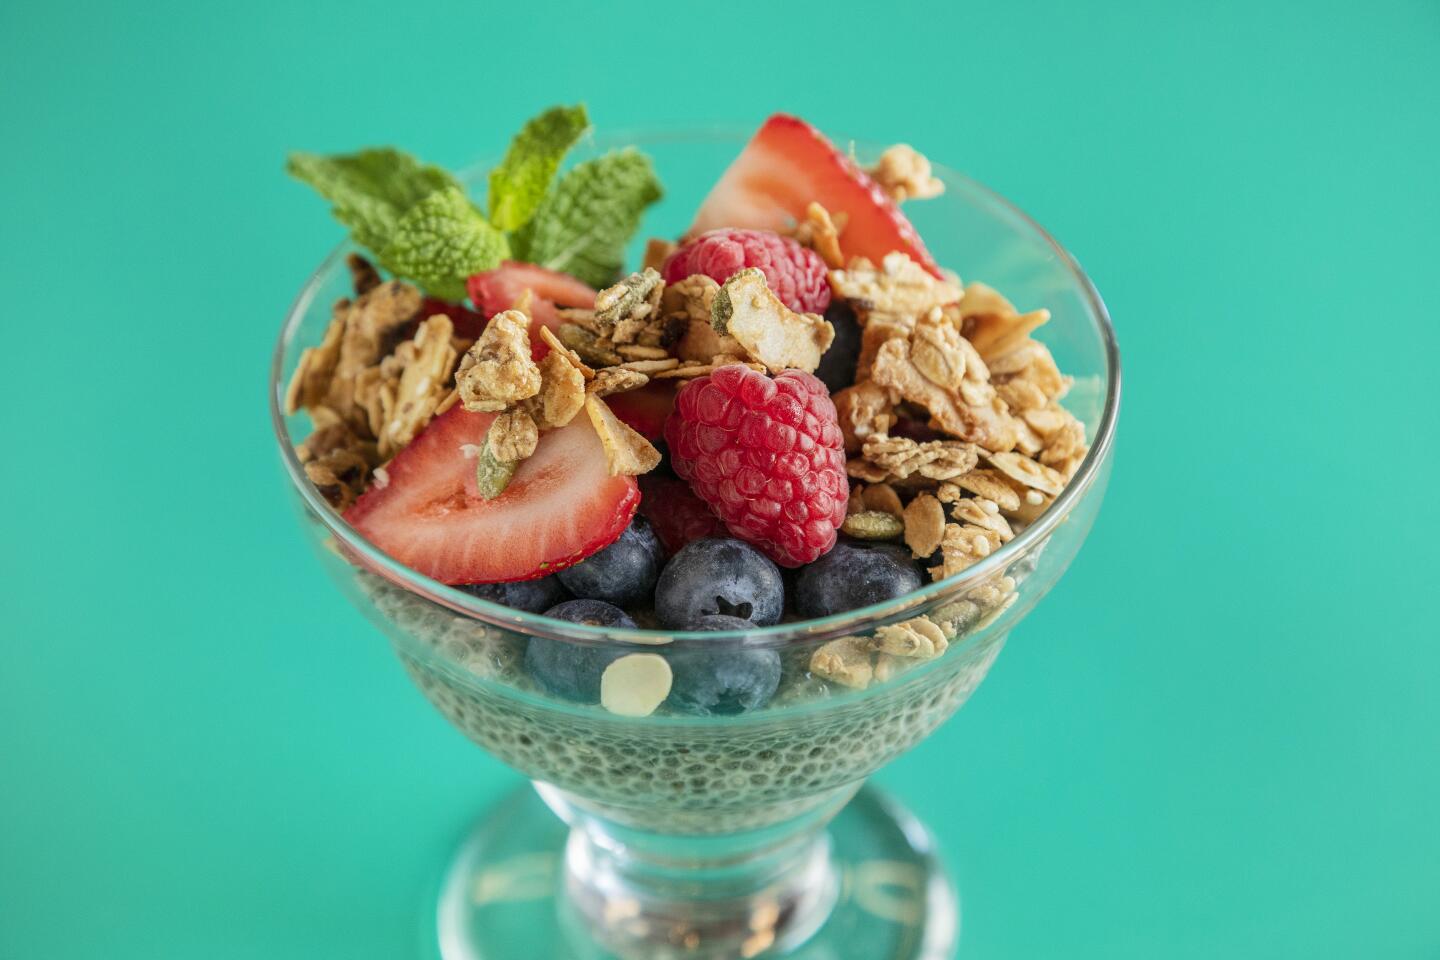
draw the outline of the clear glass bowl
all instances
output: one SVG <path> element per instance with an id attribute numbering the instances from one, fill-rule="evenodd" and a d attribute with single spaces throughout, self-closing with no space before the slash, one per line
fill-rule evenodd
<path id="1" fill-rule="evenodd" d="M 1063 403 L 1087 425 L 1091 451 L 1062 496 L 1003 548 L 959 574 L 896 601 L 820 620 L 781 624 L 739 635 L 610 630 L 564 623 L 495 605 L 429 579 L 390 560 L 345 523 L 310 486 L 292 448 L 309 428 L 305 417 L 283 414 L 283 389 L 302 352 L 324 335 L 333 301 L 350 293 L 343 246 L 309 279 L 284 323 L 271 371 L 270 400 L 279 449 L 309 539 L 338 588 L 387 636 L 419 689 L 457 728 L 536 785 L 483 822 L 456 857 L 439 909 L 439 941 L 444 957 L 728 957 L 773 956 L 941 957 L 950 955 L 959 929 L 954 896 L 920 826 L 891 802 L 866 792 L 847 808 L 868 775 L 920 741 L 958 709 L 986 676 L 1010 631 L 1052 587 L 1073 559 L 1096 517 L 1108 477 L 1120 391 L 1119 355 L 1101 299 L 1073 258 L 1025 214 L 963 174 L 936 166 L 946 194 L 906 208 L 939 263 L 999 289 L 1023 310 L 1046 306 L 1053 318 L 1038 334 L 1076 384 Z M 627 718 L 549 697 L 528 680 L 522 666 L 524 646 L 532 637 L 663 655 L 695 647 L 760 646 L 780 651 L 785 679 L 770 706 L 740 716 Z M 741 148 L 745 134 L 708 130 L 614 135 L 585 145 L 580 155 L 634 143 L 650 154 L 667 186 L 666 198 L 646 217 L 646 235 L 679 236 L 704 192 Z M 810 677 L 807 665 L 818 646 L 844 637 L 869 638 L 884 625 L 923 616 L 940 625 L 950 640 L 946 653 L 928 661 L 890 661 L 893 671 L 853 690 Z M 483 192 L 485 166 L 465 178 Z M 879 151 L 857 143 L 862 161 Z"/>

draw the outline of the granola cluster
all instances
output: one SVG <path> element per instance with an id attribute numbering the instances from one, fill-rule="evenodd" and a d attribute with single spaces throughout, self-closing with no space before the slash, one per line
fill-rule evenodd
<path id="1" fill-rule="evenodd" d="M 936 579 L 949 577 L 990 554 L 1046 509 L 1077 470 L 1087 450 L 1084 426 L 1059 403 L 1072 382 L 1060 373 L 1047 349 L 1029 335 L 1050 317 L 1045 309 L 1023 314 L 989 286 L 934 276 L 902 253 L 892 253 L 878 266 L 859 257 L 829 275 L 834 296 L 849 303 L 863 329 L 855 383 L 834 396 L 850 459 L 847 468 L 854 486 L 845 531 L 859 538 L 903 541 Z"/>

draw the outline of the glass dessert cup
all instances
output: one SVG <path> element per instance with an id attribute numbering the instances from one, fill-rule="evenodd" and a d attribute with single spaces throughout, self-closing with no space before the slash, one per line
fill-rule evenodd
<path id="1" fill-rule="evenodd" d="M 333 300 L 349 294 L 344 246 L 327 259 L 301 292 L 281 332 L 270 380 L 271 405 L 280 451 L 308 537 L 339 589 L 387 636 L 418 688 L 460 731 L 535 783 L 483 819 L 459 850 L 444 881 L 438 912 L 438 948 L 445 959 L 523 957 L 948 957 L 959 937 L 958 901 L 922 827 L 893 802 L 861 788 L 869 774 L 925 738 L 961 706 L 985 677 L 1012 629 L 1054 585 L 1077 553 L 1097 514 L 1107 481 L 1120 391 L 1119 355 L 1104 304 L 1075 261 L 1034 222 L 1001 198 L 956 172 L 937 166 L 946 194 L 905 208 L 939 262 L 1001 290 L 1023 310 L 1047 306 L 1053 318 L 1038 334 L 1076 384 L 1063 403 L 1087 425 L 1091 451 L 1064 492 L 1012 540 L 962 573 L 894 601 L 820 620 L 782 624 L 737 635 L 619 630 L 568 624 L 499 606 L 430 580 L 388 559 L 343 521 L 308 482 L 292 448 L 308 428 L 304 417 L 283 415 L 283 390 L 303 348 L 321 340 Z M 692 649 L 774 648 L 785 666 L 780 691 L 765 708 L 734 716 L 623 716 L 550 697 L 525 676 L 523 650 L 533 639 L 666 656 Z M 606 137 L 587 146 L 593 152 L 631 143 L 650 153 L 667 184 L 667 198 L 646 217 L 647 235 L 681 234 L 696 203 L 739 150 L 746 134 L 710 130 Z M 932 659 L 871 658 L 847 686 L 811 677 L 807 668 L 816 649 L 922 616 L 942 628 L 949 649 Z M 483 191 L 483 165 L 465 179 Z M 857 144 L 862 161 L 879 152 Z"/>

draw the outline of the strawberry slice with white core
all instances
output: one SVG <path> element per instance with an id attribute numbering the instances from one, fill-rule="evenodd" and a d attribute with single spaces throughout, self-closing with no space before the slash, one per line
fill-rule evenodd
<path id="1" fill-rule="evenodd" d="M 848 220 L 838 239 L 844 259 L 862 255 L 878 265 L 888 253 L 900 250 L 937 277 L 942 274 L 912 224 L 877 183 L 818 130 L 802 120 L 786 114 L 774 114 L 762 126 L 706 197 L 687 235 L 693 236 L 719 228 L 757 229 L 784 232 L 805 219 L 805 210 L 812 201 L 820 203 L 833 215 L 844 213 Z"/>
<path id="2" fill-rule="evenodd" d="M 366 539 L 394 559 L 427 576 L 448 584 L 517 581 L 541 577 L 576 563 L 615 541 L 627 526 L 640 501 L 635 478 L 608 476 L 604 448 L 587 418 L 579 416 L 567 426 L 543 433 L 535 454 L 520 465 L 501 497 L 486 501 L 476 489 L 476 458 L 494 414 L 469 412 L 457 405 L 438 417 L 386 466 L 387 482 L 374 485 L 343 515 Z"/>
<path id="3" fill-rule="evenodd" d="M 473 275 L 466 282 L 471 301 L 488 318 L 513 306 L 528 288 L 533 294 L 530 313 L 535 324 L 557 330 L 561 322 L 555 308 L 593 308 L 596 291 L 575 277 L 532 264 L 505 260 L 497 269 Z"/>

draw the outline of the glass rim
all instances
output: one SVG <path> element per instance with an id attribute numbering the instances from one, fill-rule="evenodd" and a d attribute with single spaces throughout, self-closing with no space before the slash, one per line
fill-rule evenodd
<path id="1" fill-rule="evenodd" d="M 993 553 L 960 572 L 894 599 L 825 617 L 756 627 L 742 631 L 706 632 L 640 628 L 624 629 L 571 623 L 507 607 L 439 582 L 397 561 L 372 544 L 331 507 L 305 475 L 286 424 L 284 357 L 321 285 L 353 247 L 348 238 L 333 249 L 307 279 L 286 314 L 272 354 L 268 386 L 271 420 L 283 467 L 306 508 L 353 557 L 364 558 L 364 569 L 426 600 L 489 625 L 550 639 L 593 644 L 658 645 L 736 641 L 747 647 L 776 648 L 864 632 L 894 619 L 897 615 L 947 595 L 963 600 L 966 589 L 979 585 L 1050 534 L 1090 490 L 1112 448 L 1121 395 L 1121 358 L 1114 328 L 1103 299 L 1075 257 L 1025 211 L 988 186 L 944 164 L 932 163 L 932 170 L 945 184 L 958 184 L 1018 220 L 1043 241 L 1075 283 L 1103 342 L 1107 381 L 1104 405 L 1088 453 L 1064 490 L 1036 520 Z M 600 149 L 668 142 L 745 142 L 754 130 L 728 125 L 623 130 L 587 139 L 590 147 Z M 456 174 L 462 183 L 472 187 L 489 170 L 476 163 Z M 878 151 L 884 147 L 860 139 L 848 143 Z"/>

